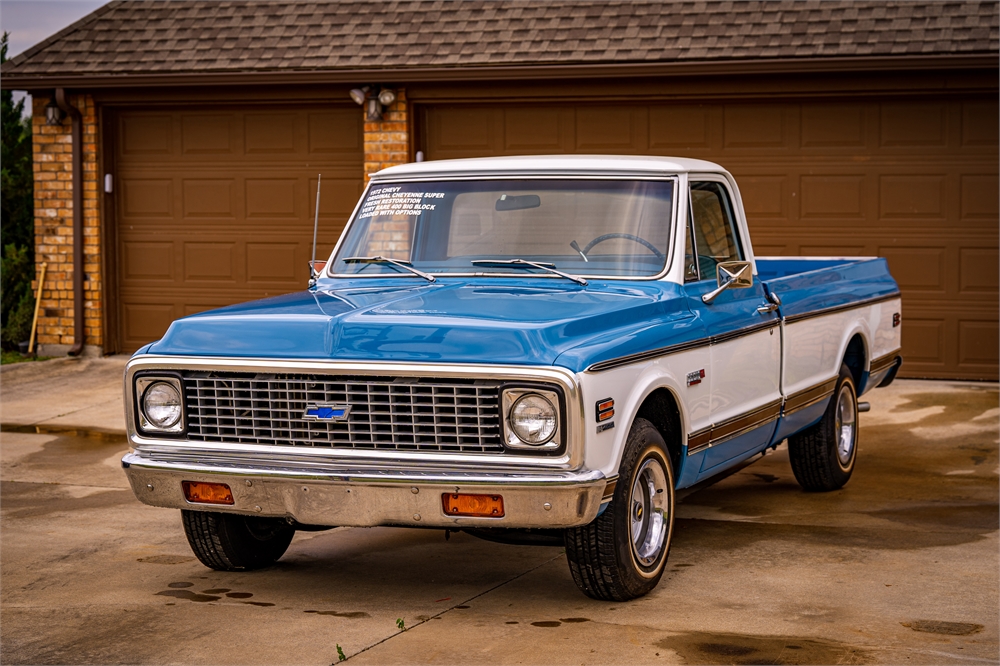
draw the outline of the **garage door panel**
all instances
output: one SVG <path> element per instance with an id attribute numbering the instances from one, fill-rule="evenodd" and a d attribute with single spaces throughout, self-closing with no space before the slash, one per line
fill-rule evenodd
<path id="1" fill-rule="evenodd" d="M 177 316 L 174 305 L 169 303 L 128 302 L 123 304 L 122 313 L 122 322 L 124 343 L 131 347 L 137 348 L 141 345 L 159 338 Z"/>
<path id="2" fill-rule="evenodd" d="M 571 110 L 550 108 L 535 109 L 527 108 L 504 109 L 504 144 L 505 152 L 527 154 L 555 154 L 566 152 L 572 141 L 567 142 L 567 138 L 574 135 L 574 115 Z"/>
<path id="3" fill-rule="evenodd" d="M 908 223 L 916 219 L 940 222 L 947 218 L 947 192 L 948 176 L 942 173 L 938 174 L 883 174 L 879 176 L 879 218 L 884 221 L 894 218 L 904 220 Z"/>
<path id="4" fill-rule="evenodd" d="M 907 297 L 915 296 L 919 293 L 938 296 L 946 295 L 947 283 L 946 249 L 942 247 L 890 247 L 880 246 L 876 254 L 887 259 L 891 273 Z"/>
<path id="5" fill-rule="evenodd" d="M 782 221 L 788 218 L 789 212 L 789 177 L 776 175 L 740 175 L 738 182 L 741 197 L 748 220 L 769 220 Z"/>
<path id="6" fill-rule="evenodd" d="M 882 103 L 880 110 L 880 145 L 885 147 L 904 148 L 918 148 L 924 150 L 928 148 L 944 148 L 947 140 L 947 115 L 945 104 L 938 102 L 903 101 Z"/>
<path id="7" fill-rule="evenodd" d="M 233 114 L 187 114 L 182 116 L 180 120 L 181 130 L 181 153 L 187 155 L 206 155 L 227 156 L 235 154 L 237 150 L 235 146 L 235 119 Z"/>
<path id="8" fill-rule="evenodd" d="M 292 243 L 271 242 L 273 243 L 247 243 L 246 250 L 246 264 L 247 282 L 251 284 L 270 285 L 278 283 L 287 284 L 291 289 L 302 283 L 297 281 L 300 276 L 300 266 L 307 261 L 300 245 Z"/>
<path id="9" fill-rule="evenodd" d="M 174 213 L 173 189 L 173 181 L 169 179 L 146 179 L 122 177 L 120 181 L 120 187 L 121 195 L 119 209 L 124 217 L 131 219 L 154 218 L 172 218 Z"/>
<path id="10" fill-rule="evenodd" d="M 904 367 L 913 368 L 924 371 L 939 372 L 945 369 L 944 349 L 945 333 L 945 320 L 941 318 L 921 318 L 917 315 L 911 314 L 904 299 L 903 313 L 902 342 L 905 350 L 904 359 Z"/>
<path id="11" fill-rule="evenodd" d="M 160 157 L 170 154 L 172 150 L 173 118 L 169 115 L 136 114 L 121 118 L 118 144 L 122 155 L 129 156 L 155 156 Z"/>
<path id="12" fill-rule="evenodd" d="M 989 151 L 995 151 L 999 140 L 998 136 L 1000 121 L 996 104 L 983 102 L 967 102 L 962 104 L 962 147 L 980 148 Z"/>
<path id="13" fill-rule="evenodd" d="M 966 247 L 960 250 L 959 268 L 960 272 L 959 284 L 961 293 L 965 295 L 974 296 L 985 294 L 996 296 L 1000 287 L 998 275 L 998 265 L 1000 265 L 1000 254 L 996 248 Z"/>
<path id="14" fill-rule="evenodd" d="M 172 241 L 130 241 L 123 244 L 122 271 L 122 278 L 131 281 L 164 280 L 173 281 L 175 277 L 174 252 L 174 245 Z"/>
<path id="15" fill-rule="evenodd" d="M 353 108 L 307 113 L 309 154 L 337 156 L 351 160 L 362 151 L 362 128 L 361 115 Z"/>
<path id="16" fill-rule="evenodd" d="M 255 109 L 180 109 L 169 112 L 120 111 L 118 119 L 116 219 L 119 248 L 119 336 L 124 352 L 161 337 L 173 318 L 204 310 L 305 288 L 311 251 L 317 173 L 323 175 L 318 256 L 330 253 L 363 188 L 361 114 L 357 106 L 332 107 L 327 104 L 302 107 L 263 105 Z"/>
<path id="17" fill-rule="evenodd" d="M 998 216 L 1000 212 L 997 174 L 995 173 L 963 174 L 961 178 L 961 201 L 960 208 L 962 222 L 982 223 L 995 228 Z"/>
<path id="18" fill-rule="evenodd" d="M 721 124 L 718 119 L 721 114 L 721 107 L 714 105 L 692 104 L 682 104 L 667 106 L 654 106 L 649 109 L 649 150 L 654 154 L 672 155 L 687 151 L 711 149 L 713 144 L 713 128 Z"/>
<path id="19" fill-rule="evenodd" d="M 215 242 L 204 240 L 183 242 L 184 267 L 183 276 L 186 283 L 201 281 L 210 281 L 217 282 L 221 281 L 235 283 L 238 278 L 234 270 L 236 266 L 235 256 L 238 251 L 235 242 Z"/>
<path id="20" fill-rule="evenodd" d="M 724 106 L 723 125 L 724 149 L 775 149 L 785 152 L 789 147 L 790 124 L 797 109 L 796 105 L 762 104 L 733 104 Z"/>
<path id="21" fill-rule="evenodd" d="M 867 142 L 867 108 L 862 104 L 851 104 L 835 103 L 819 104 L 814 103 L 801 105 L 801 144 L 802 148 L 839 149 L 864 147 Z"/>
<path id="22" fill-rule="evenodd" d="M 305 193 L 304 188 L 298 179 L 284 178 L 251 178 L 246 180 L 244 185 L 245 201 L 245 214 L 248 219 L 259 218 L 277 219 L 282 218 L 296 218 L 303 215 Z"/>
<path id="23" fill-rule="evenodd" d="M 221 218 L 234 219 L 236 215 L 236 179 L 198 179 L 181 179 L 182 203 L 182 214 L 184 218 Z"/>
<path id="24" fill-rule="evenodd" d="M 597 107 L 583 107 L 576 110 L 575 145 L 575 152 L 585 153 L 592 152 L 601 154 L 616 153 L 645 153 L 647 143 L 645 139 L 647 115 L 644 108 L 641 114 L 628 105 Z"/>
<path id="25" fill-rule="evenodd" d="M 432 125 L 429 129 L 435 140 L 435 159 L 448 159 L 452 158 L 502 154 L 503 146 L 495 129 L 494 112 L 492 108 L 479 107 L 464 109 L 442 109 L 429 118 Z"/>
<path id="26" fill-rule="evenodd" d="M 865 212 L 866 196 L 866 182 L 867 178 L 865 174 L 856 173 L 845 175 L 838 174 L 801 176 L 799 184 L 800 196 L 800 204 L 799 217 L 804 220 L 836 220 L 842 222 L 864 223 L 866 219 Z"/>
<path id="27" fill-rule="evenodd" d="M 997 364 L 1000 360 L 998 350 L 1000 350 L 1000 333 L 996 319 L 990 320 L 975 320 L 963 319 L 958 322 L 958 364 L 968 370 L 984 370 Z"/>
<path id="28" fill-rule="evenodd" d="M 244 116 L 244 139 L 247 155 L 280 153 L 293 154 L 297 152 L 296 142 L 298 131 L 295 114 L 289 113 L 249 113 Z"/>

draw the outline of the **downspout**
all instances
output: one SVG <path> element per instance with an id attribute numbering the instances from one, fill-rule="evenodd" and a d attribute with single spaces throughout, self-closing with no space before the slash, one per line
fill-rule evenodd
<path id="1" fill-rule="evenodd" d="M 63 88 L 57 88 L 55 92 L 55 101 L 59 108 L 69 115 L 72 120 L 72 177 L 73 199 L 73 282 L 74 304 L 74 343 L 68 352 L 68 356 L 78 356 L 82 353 L 84 345 L 84 324 L 85 320 L 84 297 L 84 220 L 83 185 L 82 116 L 79 110 L 68 102 Z"/>

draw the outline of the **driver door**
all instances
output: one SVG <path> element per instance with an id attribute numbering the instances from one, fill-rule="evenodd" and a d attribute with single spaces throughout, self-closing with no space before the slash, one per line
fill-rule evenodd
<path id="1" fill-rule="evenodd" d="M 724 179 L 692 179 L 690 187 L 692 252 L 687 264 L 688 275 L 695 278 L 688 287 L 693 309 L 698 311 L 712 340 L 710 349 L 711 397 L 710 401 L 711 429 L 697 442 L 705 449 L 700 476 L 709 476 L 763 449 L 770 441 L 780 409 L 780 341 L 779 318 L 776 312 L 758 312 L 758 307 L 767 303 L 763 285 L 755 275 L 751 288 L 727 288 L 706 305 L 700 297 L 717 288 L 717 265 L 723 262 L 748 260 L 741 240 L 731 192 Z"/>

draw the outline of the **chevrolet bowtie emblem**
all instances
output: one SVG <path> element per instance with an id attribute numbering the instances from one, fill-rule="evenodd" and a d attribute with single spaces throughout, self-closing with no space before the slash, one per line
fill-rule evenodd
<path id="1" fill-rule="evenodd" d="M 302 420 L 319 421 L 343 421 L 347 420 L 350 410 L 350 405 L 326 404 L 310 404 L 303 413 Z"/>

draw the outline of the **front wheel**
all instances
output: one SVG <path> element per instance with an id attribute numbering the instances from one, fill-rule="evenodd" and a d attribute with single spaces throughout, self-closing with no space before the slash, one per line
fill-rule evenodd
<path id="1" fill-rule="evenodd" d="M 285 553 L 296 530 L 282 518 L 265 518 L 224 513 L 182 510 L 182 521 L 190 547 L 199 560 L 207 567 L 221 571 L 235 571 L 259 569 L 273 564 Z"/>
<path id="2" fill-rule="evenodd" d="M 822 418 L 817 424 L 802 432 L 789 438 L 788 451 L 794 476 L 805 491 L 819 492 L 837 490 L 845 485 L 852 475 L 856 463 L 858 440 L 858 414 L 856 389 L 852 373 L 847 366 L 842 365 L 834 394 Z"/>
<path id="3" fill-rule="evenodd" d="M 661 578 L 669 552 L 674 518 L 674 486 L 671 463 L 662 436 L 649 421 L 637 417 L 629 433 L 612 501 L 603 513 L 588 525 L 567 530 L 565 536 L 566 554 L 574 581 L 585 594 L 595 599 L 624 601 L 644 595 L 653 589 Z"/>

